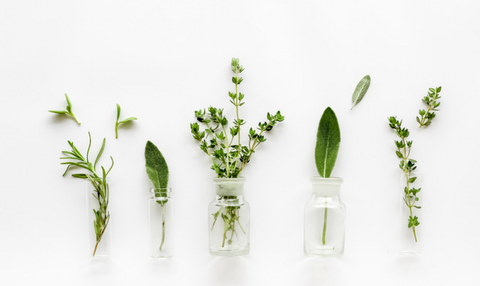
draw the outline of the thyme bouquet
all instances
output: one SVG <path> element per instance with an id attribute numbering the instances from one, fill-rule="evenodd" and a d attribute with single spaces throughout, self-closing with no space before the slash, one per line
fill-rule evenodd
<path id="1" fill-rule="evenodd" d="M 244 101 L 245 95 L 239 91 L 238 87 L 243 82 L 243 78 L 239 76 L 244 70 L 237 58 L 233 58 L 231 62 L 231 69 L 234 74 L 232 81 L 235 86 L 234 92 L 228 92 L 230 102 L 235 108 L 236 116 L 233 121 L 233 126 L 229 127 L 229 122 L 224 113 L 224 109 L 213 107 L 206 109 L 195 111 L 196 122 L 190 124 L 191 131 L 193 138 L 199 142 L 200 148 L 209 158 L 211 165 L 211 169 L 214 170 L 218 178 L 238 178 L 245 167 L 250 161 L 252 156 L 260 145 L 266 141 L 265 137 L 266 133 L 272 131 L 278 122 L 282 122 L 284 119 L 279 110 L 275 113 L 267 113 L 267 121 L 263 122 L 259 122 L 256 129 L 250 128 L 247 134 L 248 144 L 243 144 L 242 139 L 245 135 L 241 132 L 247 122 L 240 117 L 239 110 L 245 103 Z M 226 206 L 213 213 L 214 219 L 211 229 L 218 225 L 224 225 L 224 233 L 222 248 L 226 242 L 231 244 L 231 239 L 227 241 L 227 236 L 233 237 L 236 232 L 236 224 L 239 224 L 237 208 L 233 206 Z M 224 223 L 222 224 L 214 224 L 220 216 Z M 225 196 L 221 199 L 235 199 L 235 196 Z"/>

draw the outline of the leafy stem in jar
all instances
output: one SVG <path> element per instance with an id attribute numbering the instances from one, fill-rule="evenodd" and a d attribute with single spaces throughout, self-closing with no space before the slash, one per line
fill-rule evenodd
<path id="1" fill-rule="evenodd" d="M 104 150 L 106 142 L 105 138 L 94 162 L 89 161 L 89 155 L 91 144 L 91 136 L 89 131 L 89 144 L 87 150 L 86 156 L 84 157 L 75 146 L 73 142 L 67 141 L 71 148 L 71 151 L 61 151 L 67 156 L 59 158 L 68 161 L 60 163 L 68 166 L 67 167 L 63 175 L 64 176 L 71 167 L 78 167 L 87 171 L 84 173 L 80 173 L 72 174 L 73 177 L 83 179 L 87 179 L 92 185 L 94 189 L 93 197 L 98 201 L 99 207 L 97 210 L 93 209 L 95 215 L 94 226 L 96 237 L 96 242 L 93 254 L 95 256 L 97 248 L 109 223 L 110 215 L 108 210 L 109 196 L 109 186 L 107 182 L 107 177 L 114 165 L 113 157 L 110 157 L 112 164 L 107 172 L 102 165 L 100 174 L 97 173 L 96 166 Z"/>
<path id="2" fill-rule="evenodd" d="M 409 209 L 408 228 L 412 228 L 415 242 L 417 242 L 416 228 L 420 223 L 417 216 L 414 216 L 413 212 L 414 208 L 418 209 L 422 208 L 417 205 L 419 199 L 417 195 L 421 190 L 421 188 L 414 188 L 410 186 L 416 181 L 417 177 L 412 176 L 412 172 L 417 168 L 416 165 L 417 161 L 411 158 L 410 159 L 410 154 L 413 141 L 406 141 L 410 134 L 408 129 L 402 127 L 402 121 L 398 121 L 394 116 L 389 117 L 389 125 L 396 133 L 400 140 L 395 142 L 397 149 L 396 154 L 400 161 L 399 167 L 403 171 L 405 178 L 406 186 L 404 189 L 404 197 L 403 199 L 406 205 Z"/>

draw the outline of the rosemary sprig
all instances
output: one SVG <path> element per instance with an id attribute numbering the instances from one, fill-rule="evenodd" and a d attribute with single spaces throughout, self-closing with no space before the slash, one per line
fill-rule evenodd
<path id="1" fill-rule="evenodd" d="M 50 110 L 48 111 L 52 113 L 59 114 L 68 115 L 72 117 L 77 123 L 79 125 L 81 124 L 80 120 L 76 117 L 72 110 L 72 105 L 66 93 L 65 95 L 67 103 L 66 110 L 62 111 L 54 110 Z"/>
<path id="2" fill-rule="evenodd" d="M 112 164 L 108 171 L 105 171 L 105 167 L 101 166 L 102 173 L 98 175 L 96 170 L 96 166 L 104 150 L 106 142 L 106 139 L 104 138 L 101 148 L 93 164 L 89 160 L 89 153 L 91 145 L 91 136 L 89 131 L 89 144 L 85 158 L 75 146 L 73 142 L 67 141 L 71 148 L 71 151 L 63 151 L 61 152 L 68 156 L 59 158 L 70 161 L 60 163 L 68 166 L 67 167 L 63 175 L 64 176 L 71 167 L 78 167 L 86 170 L 88 173 L 80 173 L 72 174 L 73 177 L 77 178 L 86 179 L 91 182 L 95 192 L 91 194 L 98 200 L 99 206 L 98 210 L 92 209 L 95 214 L 94 227 L 96 235 L 96 243 L 93 256 L 95 256 L 96 251 L 108 224 L 110 216 L 108 209 L 109 197 L 109 187 L 107 181 L 107 176 L 113 167 L 114 163 L 112 156 L 111 158 Z"/>
<path id="3" fill-rule="evenodd" d="M 117 114 L 115 128 L 115 134 L 117 139 L 118 137 L 118 129 L 119 125 L 125 123 L 130 122 L 138 119 L 135 117 L 130 117 L 121 121 L 119 121 L 121 110 L 121 108 L 119 104 L 116 104 L 117 108 Z"/>
<path id="4" fill-rule="evenodd" d="M 434 89 L 435 88 L 429 88 L 429 90 L 428 95 L 423 98 L 422 101 L 428 106 L 427 110 L 423 109 L 420 109 L 419 112 L 420 117 L 417 116 L 416 119 L 419 124 L 419 128 L 429 126 L 436 115 L 434 111 L 439 111 L 438 106 L 439 108 L 440 102 L 437 101 L 441 98 L 439 94 L 441 91 L 441 86 Z"/>
<path id="5" fill-rule="evenodd" d="M 413 208 L 421 209 L 421 206 L 416 205 L 419 200 L 417 195 L 421 190 L 421 188 L 411 188 L 410 184 L 412 184 L 416 181 L 417 177 L 413 177 L 411 173 L 417 168 L 416 165 L 417 161 L 409 157 L 413 141 L 407 141 L 406 138 L 408 138 L 410 133 L 408 129 L 402 127 L 402 121 L 398 121 L 395 117 L 389 117 L 389 125 L 396 133 L 400 139 L 400 141 L 394 141 L 397 148 L 396 154 L 400 161 L 399 167 L 403 171 L 405 176 L 406 186 L 404 189 L 404 196 L 403 200 L 409 209 L 408 228 L 412 228 L 415 242 L 417 242 L 416 230 L 415 227 L 419 225 L 418 217 L 413 215 Z"/>

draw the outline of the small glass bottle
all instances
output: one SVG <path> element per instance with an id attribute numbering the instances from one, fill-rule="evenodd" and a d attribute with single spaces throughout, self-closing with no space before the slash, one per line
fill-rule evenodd
<path id="1" fill-rule="evenodd" d="M 245 255 L 249 253 L 249 242 L 250 238 L 249 231 L 250 209 L 248 202 L 244 201 L 243 194 L 244 178 L 216 178 L 214 181 L 216 194 L 215 198 L 209 205 L 209 246 L 211 255 L 222 256 L 234 256 Z"/>
<path id="2" fill-rule="evenodd" d="M 340 190 L 343 179 L 339 178 L 324 178 L 317 176 L 311 178 L 313 190 L 312 196 L 305 206 L 304 231 L 304 250 L 306 255 L 313 256 L 329 257 L 342 255 L 344 251 L 345 229 L 346 207 L 340 199 Z"/>
<path id="3" fill-rule="evenodd" d="M 109 183 L 108 185 L 109 177 L 104 182 L 103 178 L 92 178 L 86 180 L 87 188 L 86 198 L 87 200 L 87 213 L 89 249 L 91 255 L 95 258 L 108 258 L 111 254 L 112 239 L 111 232 L 110 212 L 108 207 L 109 201 Z"/>
<path id="4" fill-rule="evenodd" d="M 173 253 L 173 248 L 172 215 L 172 211 L 171 188 L 150 188 L 151 198 L 149 202 L 150 238 L 150 250 L 151 256 L 156 258 L 165 257 L 171 257 Z"/>

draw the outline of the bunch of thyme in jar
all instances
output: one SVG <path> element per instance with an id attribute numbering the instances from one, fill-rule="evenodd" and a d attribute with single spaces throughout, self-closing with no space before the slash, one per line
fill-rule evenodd
<path id="1" fill-rule="evenodd" d="M 241 135 L 242 126 L 246 125 L 246 121 L 240 117 L 239 108 L 245 104 L 244 99 L 245 95 L 238 91 L 238 87 L 244 79 L 239 76 L 245 70 L 239 63 L 239 59 L 233 58 L 231 62 L 231 69 L 234 74 L 232 81 L 235 86 L 235 92 L 229 92 L 230 102 L 235 108 L 236 116 L 233 122 L 233 126 L 228 127 L 229 122 L 224 113 L 224 109 L 213 107 L 201 110 L 195 111 L 195 115 L 197 122 L 190 124 L 191 131 L 193 138 L 200 143 L 200 148 L 209 158 L 211 165 L 211 169 L 214 170 L 218 178 L 238 178 L 245 167 L 250 161 L 258 146 L 266 141 L 265 134 L 273 129 L 278 122 L 282 122 L 284 119 L 279 110 L 275 113 L 267 113 L 267 121 L 259 123 L 256 129 L 250 128 L 248 134 L 248 144 L 243 144 L 241 139 L 246 138 Z M 219 208 L 216 212 L 211 214 L 213 217 L 212 230 L 217 226 L 224 227 L 222 242 L 222 248 L 227 244 L 231 244 L 235 234 L 239 231 L 246 232 L 240 223 L 237 206 L 227 206 Z M 222 195 L 219 199 L 226 200 L 235 200 L 237 195 Z M 223 224 L 216 224 L 218 218 L 223 220 Z M 240 230 L 236 229 L 238 224 Z M 200 123 L 203 127 L 201 131 Z"/>

